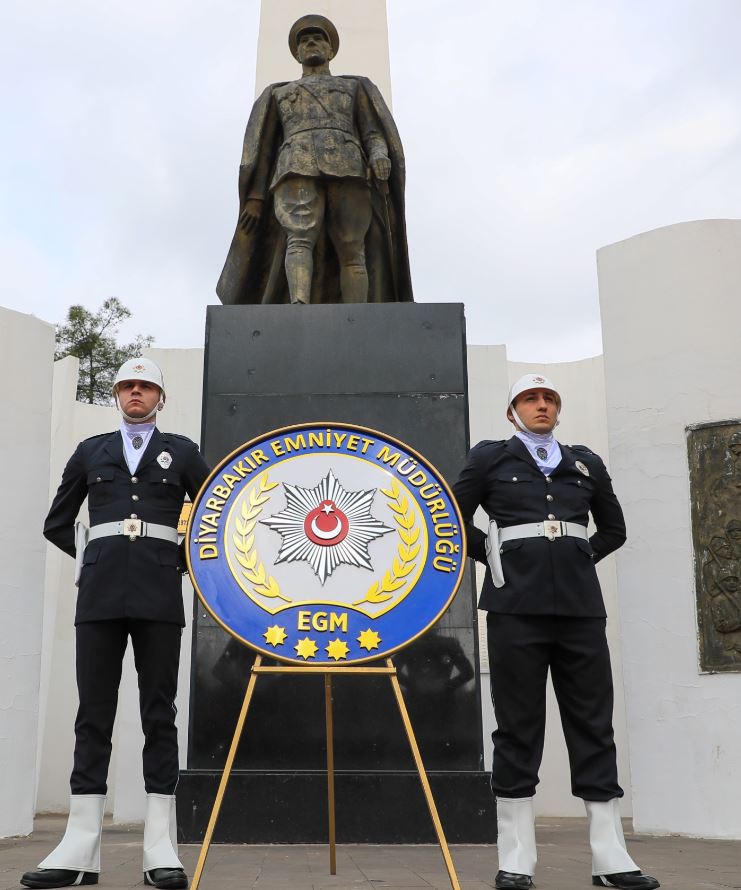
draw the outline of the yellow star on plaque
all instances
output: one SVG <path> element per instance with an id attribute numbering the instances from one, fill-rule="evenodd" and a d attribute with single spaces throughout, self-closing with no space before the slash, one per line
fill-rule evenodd
<path id="1" fill-rule="evenodd" d="M 287 636 L 285 628 L 275 625 L 267 628 L 263 635 L 269 645 L 276 647 L 283 644 Z"/>
<path id="2" fill-rule="evenodd" d="M 336 661 L 346 658 L 349 651 L 349 646 L 338 638 L 332 641 L 325 647 L 329 657 L 334 659 Z"/>
<path id="3" fill-rule="evenodd" d="M 361 648 L 363 648 L 369 651 L 378 648 L 381 641 L 379 634 L 370 628 L 361 632 L 357 640 Z"/>
<path id="4" fill-rule="evenodd" d="M 295 647 L 294 647 L 298 655 L 306 660 L 315 656 L 318 649 L 317 643 L 307 637 L 298 641 Z"/>

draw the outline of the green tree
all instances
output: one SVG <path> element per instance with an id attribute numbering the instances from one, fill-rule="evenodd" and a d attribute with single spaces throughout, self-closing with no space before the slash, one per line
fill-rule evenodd
<path id="1" fill-rule="evenodd" d="M 105 300 L 98 312 L 92 312 L 81 305 L 74 305 L 69 308 L 65 322 L 56 325 L 56 338 L 55 361 L 70 355 L 79 358 L 80 365 L 77 394 L 78 401 L 94 404 L 110 404 L 112 384 L 118 367 L 129 358 L 140 356 L 143 349 L 150 347 L 154 341 L 153 335 L 138 335 L 131 343 L 118 344 L 116 340 L 119 325 L 131 316 L 131 311 L 116 298 L 112 297 Z"/>

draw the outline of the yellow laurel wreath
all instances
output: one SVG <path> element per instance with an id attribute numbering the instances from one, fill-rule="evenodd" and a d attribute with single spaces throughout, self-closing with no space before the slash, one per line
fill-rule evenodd
<path id="1" fill-rule="evenodd" d="M 233 535 L 234 545 L 237 551 L 236 558 L 242 567 L 242 574 L 252 585 L 255 593 L 270 598 L 279 598 L 291 603 L 291 599 L 282 594 L 278 582 L 267 574 L 263 563 L 258 560 L 258 555 L 254 547 L 254 529 L 264 505 L 269 499 L 266 493 L 279 485 L 277 482 L 270 483 L 266 472 L 261 478 L 258 485 L 249 492 L 249 506 L 246 499 L 241 505 L 241 519 L 237 517 L 234 522 L 238 532 Z"/>
<path id="2" fill-rule="evenodd" d="M 391 489 L 379 489 L 388 499 L 388 505 L 395 515 L 400 541 L 392 565 L 392 571 L 385 571 L 382 581 L 372 584 L 362 599 L 352 604 L 356 606 L 366 602 L 376 604 L 388 601 L 406 582 L 407 577 L 412 573 L 416 565 L 414 561 L 419 553 L 421 546 L 418 542 L 420 531 L 416 524 L 415 508 L 408 509 L 408 499 L 402 493 L 396 480 L 392 478 Z"/>

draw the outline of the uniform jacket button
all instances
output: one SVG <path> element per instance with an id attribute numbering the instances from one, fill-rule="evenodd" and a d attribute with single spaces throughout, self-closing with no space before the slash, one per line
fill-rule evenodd
<path id="1" fill-rule="evenodd" d="M 553 501 L 554 499 L 554 498 L 551 494 L 547 494 L 546 497 L 547 501 Z"/>
<path id="2" fill-rule="evenodd" d="M 97 478 L 96 476 L 96 482 L 100 482 L 102 481 L 102 477 L 98 476 Z"/>
<path id="3" fill-rule="evenodd" d="M 137 501 L 139 500 L 139 496 L 135 494 L 131 496 L 131 497 L 133 501 Z"/>
<path id="4" fill-rule="evenodd" d="M 555 515 L 553 514 L 548 514 L 548 517 L 546 517 L 550 520 L 555 520 Z"/>
<path id="5" fill-rule="evenodd" d="M 131 482 L 135 484 L 138 482 L 138 477 L 136 476 L 132 476 L 131 478 Z"/>
<path id="6" fill-rule="evenodd" d="M 513 482 L 517 482 L 518 481 L 518 477 L 514 476 L 513 475 L 512 480 Z"/>

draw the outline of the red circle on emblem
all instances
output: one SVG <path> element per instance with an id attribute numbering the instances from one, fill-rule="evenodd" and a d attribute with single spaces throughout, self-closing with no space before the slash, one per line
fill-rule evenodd
<path id="1" fill-rule="evenodd" d="M 320 505 L 309 512 L 304 521 L 304 532 L 312 542 L 321 546 L 330 546 L 338 544 L 347 536 L 349 529 L 349 523 L 345 514 L 330 500 L 325 500 Z"/>

